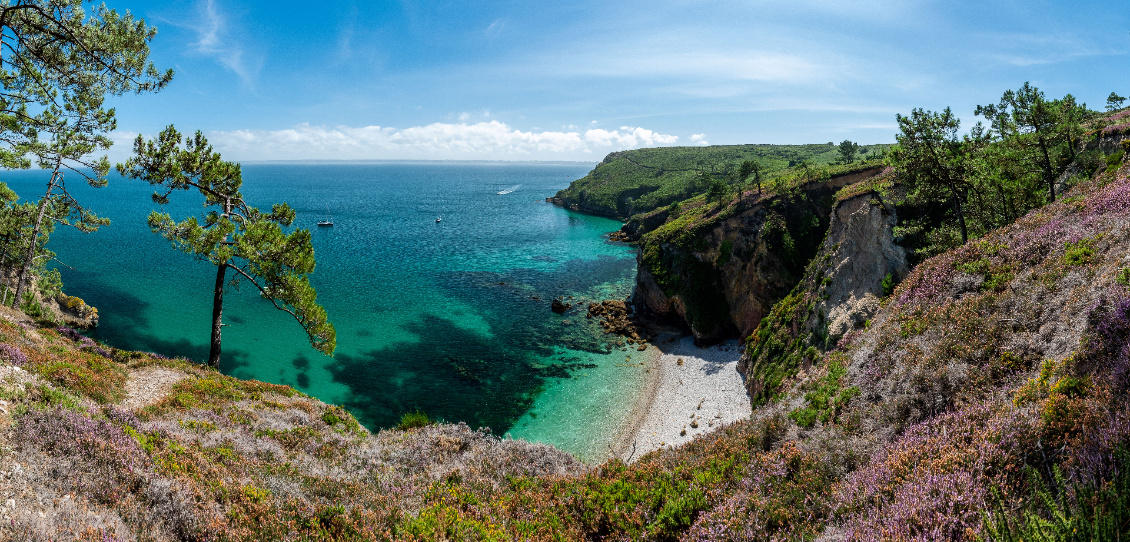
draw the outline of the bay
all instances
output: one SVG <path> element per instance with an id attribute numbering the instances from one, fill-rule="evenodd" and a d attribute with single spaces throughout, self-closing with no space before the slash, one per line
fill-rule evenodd
<path id="1" fill-rule="evenodd" d="M 420 410 L 429 416 L 559 446 L 591 462 L 605 456 L 615 427 L 624 420 L 643 378 L 639 354 L 616 347 L 585 315 L 584 302 L 629 296 L 635 277 L 634 248 L 606 240 L 619 222 L 575 213 L 549 205 L 543 200 L 592 169 L 585 163 L 521 163 L 384 162 L 378 163 L 245 163 L 243 192 L 251 204 L 266 208 L 276 202 L 287 202 L 297 211 L 296 227 L 310 228 L 318 263 L 311 280 L 338 333 L 338 350 L 331 359 L 310 348 L 300 327 L 246 284 L 225 296 L 222 371 L 233 376 L 291 385 L 326 402 L 345 406 L 371 429 L 394 426 L 404 413 Z M 111 174 L 109 187 L 94 189 L 70 179 L 69 191 L 113 223 L 90 235 L 63 228 L 53 234 L 49 247 L 58 254 L 66 291 L 99 308 L 102 319 L 92 336 L 113 346 L 204 360 L 207 351 L 214 267 L 175 250 L 146 226 L 148 212 L 161 209 L 149 199 L 153 187 Z M 0 178 L 24 198 L 32 199 L 45 187 L 46 171 L 6 172 Z M 201 211 L 198 195 L 177 192 L 165 209 L 177 220 Z M 561 316 L 549 310 L 554 297 L 578 305 Z M 315 225 L 332 216 L 333 227 Z"/>

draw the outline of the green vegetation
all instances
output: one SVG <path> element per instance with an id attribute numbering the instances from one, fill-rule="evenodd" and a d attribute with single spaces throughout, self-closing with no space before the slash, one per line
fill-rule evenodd
<path id="1" fill-rule="evenodd" d="M 154 202 L 164 205 L 173 191 L 196 189 L 203 199 L 205 207 L 216 207 L 206 214 L 202 225 L 194 216 L 177 223 L 166 213 L 152 212 L 149 216 L 150 228 L 170 241 L 174 247 L 217 266 L 213 297 L 212 332 L 208 365 L 218 368 L 220 360 L 223 301 L 223 294 L 228 282 L 226 271 L 231 270 L 235 275 L 231 282 L 247 280 L 278 309 L 291 314 L 307 334 L 312 347 L 331 356 L 336 346 L 336 333 L 323 308 L 316 303 L 316 293 L 309 281 L 315 262 L 310 233 L 307 229 L 296 229 L 288 234 L 281 229 L 294 223 L 295 213 L 286 203 L 274 204 L 269 214 L 247 204 L 240 192 L 242 180 L 239 164 L 223 161 L 199 131 L 193 138 L 185 137 L 183 150 L 181 136 L 171 125 L 151 142 L 139 135 L 135 143 L 135 156 L 117 168 L 124 177 L 144 180 L 164 190 L 153 194 Z"/>
<path id="2" fill-rule="evenodd" d="M 811 144 L 807 145 L 744 145 L 697 147 L 670 147 L 632 150 L 612 153 L 585 177 L 574 182 L 556 195 L 566 204 L 575 204 L 586 212 L 615 217 L 624 217 L 650 211 L 709 192 L 713 195 L 709 200 L 718 200 L 722 195 L 712 190 L 729 193 L 740 189 L 739 195 L 756 183 L 760 194 L 761 181 L 782 180 L 785 185 L 796 184 L 795 179 L 814 180 L 836 174 L 865 169 L 876 165 L 876 160 L 840 165 L 842 155 L 836 146 L 831 144 Z M 803 174 L 793 169 L 804 164 Z M 885 145 L 875 145 L 872 151 L 883 149 Z M 716 180 L 722 184 L 714 190 Z"/>
<path id="3" fill-rule="evenodd" d="M 0 32 L 11 38 L 5 42 L 4 64 L 0 72 L 3 87 L 0 98 L 0 167 L 26 169 L 33 163 L 51 173 L 46 190 L 38 202 L 15 205 L 10 198 L 0 209 L 0 235 L 6 238 L 5 255 L 12 255 L 14 262 L 0 261 L 0 265 L 15 266 L 17 277 L 12 306 L 18 306 L 31 281 L 31 277 L 52 254 L 42 248 L 55 224 L 72 226 L 86 233 L 108 223 L 77 201 L 65 187 L 63 172 L 76 175 L 95 187 L 105 186 L 109 165 L 107 158 L 95 155 L 113 144 L 107 134 L 116 128 L 115 109 L 105 107 L 106 96 L 158 91 L 171 80 L 172 71 L 159 72 L 149 60 L 149 44 L 157 31 L 128 13 L 123 16 L 102 5 L 88 11 L 81 0 L 44 1 L 35 0 L 0 6 Z"/>
<path id="4" fill-rule="evenodd" d="M 1006 91 L 998 103 L 978 107 L 976 113 L 990 123 L 988 128 L 978 122 L 964 135 L 959 134 L 960 122 L 947 107 L 942 113 L 915 109 L 909 117 L 898 116 L 900 131 L 890 157 L 904 196 L 894 200 L 900 217 L 898 234 L 916 261 L 935 255 L 1011 223 L 1029 211 L 1056 199 L 1056 181 L 1073 162 L 1089 175 L 1101 166 L 1111 170 L 1120 162 L 1121 156 L 1105 156 L 1095 149 L 1077 155 L 1076 149 L 1086 129 L 1101 122 L 1071 95 L 1050 101 L 1036 88 L 1027 83 L 1019 89 Z"/>
<path id="5" fill-rule="evenodd" d="M 434 423 L 436 423 L 430 419 L 427 414 L 417 408 L 416 410 L 403 414 L 397 426 L 397 429 L 406 430 L 425 427 Z"/>
<path id="6" fill-rule="evenodd" d="M 824 424 L 832 423 L 850 400 L 860 394 L 860 389 L 856 386 L 844 387 L 844 383 L 847 372 L 845 366 L 846 360 L 842 354 L 838 353 L 824 357 L 823 361 L 826 365 L 824 375 L 809 386 L 813 389 L 805 394 L 806 405 L 789 413 L 789 417 L 800 426 L 806 428 L 811 428 L 817 420 Z"/>

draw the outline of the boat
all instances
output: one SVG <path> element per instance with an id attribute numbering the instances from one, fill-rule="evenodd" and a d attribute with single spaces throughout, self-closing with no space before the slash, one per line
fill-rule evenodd
<path id="1" fill-rule="evenodd" d="M 330 216 L 327 211 L 327 218 L 323 220 L 318 221 L 317 224 L 320 227 L 332 227 L 334 224 L 331 214 Z"/>
<path id="2" fill-rule="evenodd" d="M 436 224 L 437 223 L 441 222 L 442 219 L 439 217 L 438 216 L 435 220 Z"/>

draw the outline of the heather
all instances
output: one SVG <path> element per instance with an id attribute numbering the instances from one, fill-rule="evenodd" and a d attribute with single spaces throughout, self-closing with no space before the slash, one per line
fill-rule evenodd
<path id="1" fill-rule="evenodd" d="M 65 326 L 31 324 L 16 312 L 4 312 L 0 395 L 9 403 L 0 423 L 0 485 L 18 496 L 0 537 L 24 540 L 601 540 L 953 540 L 1106 539 L 1125 535 L 1130 435 L 1130 289 L 1122 278 L 1130 264 L 1130 166 L 1098 170 L 1057 201 L 920 264 L 890 292 L 870 322 L 840 338 L 807 335 L 801 325 L 826 284 L 816 264 L 749 342 L 765 380 L 750 420 L 727 425 L 679 447 L 661 449 L 624 461 L 589 466 L 550 446 L 508 439 L 462 424 L 433 423 L 422 411 L 403 418 L 401 428 L 370 432 L 344 408 L 323 403 L 287 386 L 234 378 L 183 359 L 109 348 Z M 142 368 L 179 376 L 139 407 L 123 407 Z"/>

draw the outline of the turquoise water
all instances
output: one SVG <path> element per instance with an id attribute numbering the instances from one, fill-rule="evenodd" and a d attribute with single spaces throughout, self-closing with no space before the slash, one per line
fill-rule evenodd
<path id="1" fill-rule="evenodd" d="M 627 297 L 636 274 L 633 248 L 606 240 L 619 222 L 568 212 L 543 200 L 589 171 L 590 164 L 530 164 L 438 163 L 245 164 L 243 194 L 258 207 L 284 200 L 297 210 L 297 226 L 311 229 L 318 265 L 311 279 L 338 333 L 338 350 L 332 359 L 310 348 L 300 327 L 247 286 L 225 296 L 222 371 L 235 376 L 291 385 L 326 402 L 345 405 L 371 429 L 394 425 L 403 413 L 418 409 L 438 418 L 557 445 L 590 460 L 607 448 L 607 428 L 624 418 L 643 375 L 632 354 L 610 346 L 581 308 L 558 316 L 549 309 L 551 298 L 573 296 L 573 301 Z M 66 267 L 60 267 L 67 291 L 98 307 L 103 318 L 92 336 L 111 345 L 203 360 L 207 353 L 214 267 L 175 250 L 146 227 L 146 215 L 154 208 L 148 184 L 112 177 L 109 188 L 68 187 L 78 198 L 114 222 L 93 235 L 60 229 L 49 243 Z M 44 188 L 44 172 L 9 172 L 0 177 L 22 196 L 31 198 Z M 178 219 L 200 210 L 198 197 L 189 193 L 176 193 L 168 210 Z M 315 225 L 332 214 L 333 228 Z"/>

